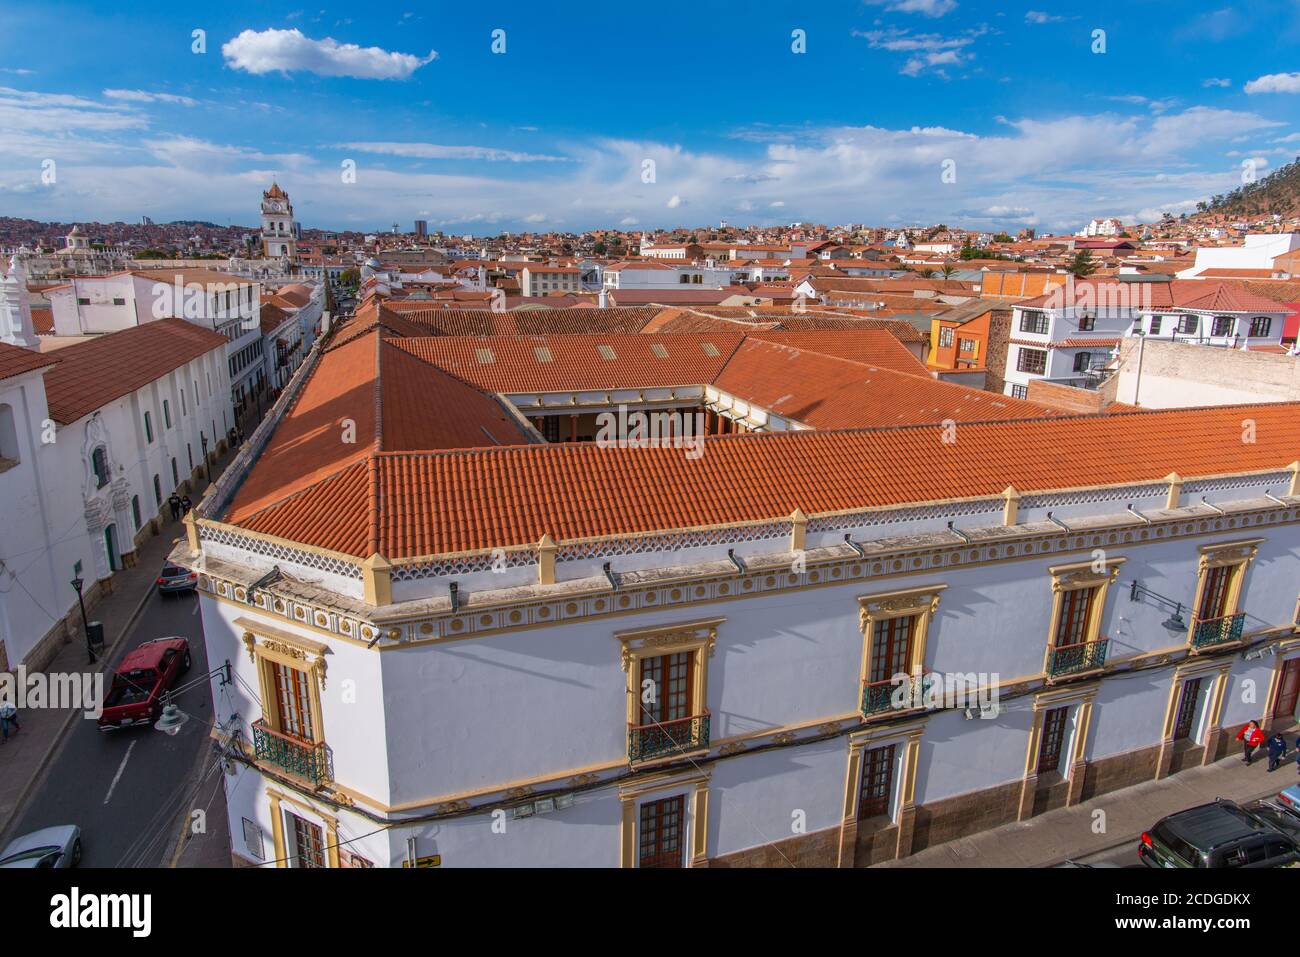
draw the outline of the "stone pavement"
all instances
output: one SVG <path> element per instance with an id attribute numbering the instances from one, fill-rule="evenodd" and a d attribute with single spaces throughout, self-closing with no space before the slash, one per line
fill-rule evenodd
<path id="1" fill-rule="evenodd" d="M 924 849 L 905 859 L 882 863 L 877 867 L 1043 867 L 1081 858 L 1127 843 L 1136 844 L 1142 833 L 1167 814 L 1222 797 L 1242 802 L 1270 796 L 1300 780 L 1293 751 L 1277 772 L 1267 773 L 1267 758 L 1257 752 L 1251 766 L 1245 767 L 1238 747 L 1227 757 L 1214 764 L 1185 769 L 1162 780 L 1151 781 L 1102 795 L 1072 807 L 1050 811 L 1023 822 L 1017 822 Z M 1094 811 L 1105 811 L 1105 832 L 1094 833 Z M 1285 733 L 1289 747 L 1295 743 L 1295 728 Z"/>
<path id="2" fill-rule="evenodd" d="M 87 618 L 104 624 L 105 648 L 96 652 L 97 662 L 90 665 L 84 640 L 70 640 L 61 645 L 44 670 L 47 675 L 104 672 L 107 687 L 110 667 L 118 658 L 135 619 L 153 593 L 158 572 L 177 540 L 185 536 L 183 524 L 170 520 L 170 511 L 164 505 L 165 521 L 160 517 L 160 532 L 138 547 L 136 565 L 116 571 L 111 579 L 112 588 L 87 609 Z M 6 833 L 21 806 L 51 761 L 75 720 L 85 720 L 82 709 L 37 708 L 19 710 L 20 730 L 0 746 L 0 838 L 8 839 L 16 836 Z M 211 468 L 216 478 L 235 454 L 228 450 Z M 208 483 L 201 476 L 188 494 L 197 503 Z M 80 625 L 79 610 L 75 618 Z"/>

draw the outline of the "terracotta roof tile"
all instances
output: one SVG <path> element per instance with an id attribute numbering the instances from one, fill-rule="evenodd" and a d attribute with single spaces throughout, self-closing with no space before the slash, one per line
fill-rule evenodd
<path id="1" fill-rule="evenodd" d="M 739 333 L 687 336 L 657 335 L 605 335 L 446 337 L 394 340 L 395 344 L 480 390 L 505 393 L 657 387 L 696 385 L 713 381 L 744 337 Z M 539 357 L 538 349 L 546 350 L 549 359 Z M 666 357 L 653 348 L 663 345 Z"/>
<path id="2" fill-rule="evenodd" d="M 1289 403 L 959 425 L 957 442 L 944 442 L 944 430 L 932 425 L 874 430 L 735 435 L 705 439 L 704 455 L 692 460 L 675 448 L 605 448 L 586 443 L 435 453 L 377 454 L 375 483 L 385 506 L 375 514 L 374 545 L 389 559 L 533 543 L 546 533 L 560 540 L 782 519 L 798 508 L 808 514 L 997 495 L 1009 484 L 1024 492 L 1160 481 L 1171 471 L 1188 478 L 1286 468 L 1300 446 L 1300 406 Z M 370 543 L 355 515 L 368 512 L 365 491 L 355 468 L 334 482 L 318 485 L 257 518 L 257 529 L 363 557 Z M 1239 438 L 1243 416 L 1256 420 L 1256 443 L 1243 447 Z M 1046 455 L 1045 451 L 1070 447 L 1070 456 Z"/>
<path id="3" fill-rule="evenodd" d="M 57 357 L 51 354 L 43 354 L 34 350 L 0 342 L 0 380 L 52 366 L 58 362 Z"/>
<path id="4" fill-rule="evenodd" d="M 221 349 L 223 357 L 227 341 L 224 336 L 181 319 L 170 318 L 87 339 L 61 348 L 54 355 L 58 362 L 45 376 L 45 386 L 50 415 L 56 422 L 67 424 L 143 387 L 206 353 Z"/>
<path id="5" fill-rule="evenodd" d="M 932 379 L 914 359 L 913 364 L 920 374 L 910 374 L 801 350 L 787 345 L 750 339 L 739 348 L 715 383 L 718 387 L 763 408 L 818 429 L 859 428 L 951 421 L 958 422 L 1019 418 L 1058 414 L 1035 403 Z"/>

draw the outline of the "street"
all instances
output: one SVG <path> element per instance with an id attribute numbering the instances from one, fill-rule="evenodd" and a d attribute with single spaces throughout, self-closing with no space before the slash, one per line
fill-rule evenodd
<path id="1" fill-rule="evenodd" d="M 209 684 L 200 684 L 175 698 L 179 708 L 191 717 L 171 736 L 145 726 L 102 733 L 93 718 L 77 719 L 50 766 L 6 836 L 7 840 L 42 827 L 74 823 L 82 828 L 84 867 L 150 867 L 164 865 L 178 835 L 181 808 L 201 804 L 217 782 L 213 776 L 207 776 L 199 799 L 192 798 L 195 770 L 200 750 L 209 749 L 209 732 L 213 718 L 212 695 Z M 193 594 L 165 595 L 152 594 L 113 660 L 115 665 L 129 650 L 150 639 L 175 635 L 189 638 L 193 666 L 179 681 L 178 687 L 202 677 L 208 669 L 197 600 Z M 112 677 L 105 675 L 105 693 Z"/>

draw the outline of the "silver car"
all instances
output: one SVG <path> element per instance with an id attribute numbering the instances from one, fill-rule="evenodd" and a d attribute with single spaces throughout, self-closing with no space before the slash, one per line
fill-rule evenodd
<path id="1" fill-rule="evenodd" d="M 64 825 L 42 829 L 20 837 L 9 843 L 0 854 L 0 868 L 70 868 L 79 865 L 82 855 L 82 844 L 79 827 L 72 825 Z"/>

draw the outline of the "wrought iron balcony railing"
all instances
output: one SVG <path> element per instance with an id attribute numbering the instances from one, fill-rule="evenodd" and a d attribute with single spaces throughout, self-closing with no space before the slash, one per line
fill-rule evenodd
<path id="1" fill-rule="evenodd" d="M 888 711 L 902 711 L 921 706 L 919 701 L 921 686 L 919 676 L 906 676 L 899 680 L 894 677 L 872 682 L 864 682 L 861 710 L 865 717 Z"/>
<path id="2" fill-rule="evenodd" d="M 272 730 L 260 720 L 252 724 L 255 753 L 257 759 L 317 785 L 333 780 L 332 751 L 324 742 L 309 744 Z"/>
<path id="3" fill-rule="evenodd" d="M 1100 638 L 1098 640 L 1054 647 L 1051 652 L 1048 668 L 1048 677 L 1057 678 L 1101 669 L 1104 667 L 1109 638 Z"/>
<path id="4" fill-rule="evenodd" d="M 1206 619 L 1195 618 L 1192 632 L 1191 645 L 1194 650 L 1237 641 L 1241 639 L 1244 625 L 1245 613 Z"/>
<path id="5" fill-rule="evenodd" d="M 675 720 L 641 725 L 628 725 L 628 757 L 631 762 L 687 753 L 708 747 L 710 736 L 710 714 L 706 709 L 702 714 Z"/>

